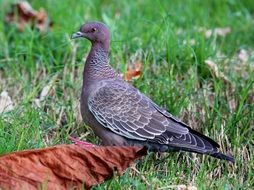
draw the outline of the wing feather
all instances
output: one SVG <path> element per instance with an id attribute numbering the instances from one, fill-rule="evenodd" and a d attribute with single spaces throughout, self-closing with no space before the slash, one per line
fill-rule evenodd
<path id="1" fill-rule="evenodd" d="M 171 146 L 188 148 L 200 151 L 204 149 L 213 150 L 213 146 L 218 147 L 216 143 L 207 138 L 192 130 L 184 123 L 180 121 L 165 110 L 156 105 L 155 103 L 136 89 L 123 81 L 106 83 L 95 91 L 88 99 L 88 107 L 91 112 L 98 121 L 101 124 L 105 127 L 118 134 L 133 140 L 149 141 L 161 144 L 166 144 Z"/>

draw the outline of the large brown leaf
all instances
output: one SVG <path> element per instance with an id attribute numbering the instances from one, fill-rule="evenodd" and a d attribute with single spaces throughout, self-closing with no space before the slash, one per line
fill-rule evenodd
<path id="1" fill-rule="evenodd" d="M 136 159 L 146 154 L 146 149 L 142 147 L 116 147 L 110 146 L 106 147 L 98 146 L 83 148 L 80 146 L 71 144 L 73 145 L 60 145 L 48 148 L 34 150 L 30 150 L 11 153 L 0 157 L 0 188 L 21 189 L 27 189 L 31 190 L 40 188 L 47 189 L 70 189 L 68 188 L 80 189 L 84 186 L 88 190 L 92 185 L 96 185 L 113 176 L 114 170 L 117 175 L 121 175 L 126 168 Z"/>

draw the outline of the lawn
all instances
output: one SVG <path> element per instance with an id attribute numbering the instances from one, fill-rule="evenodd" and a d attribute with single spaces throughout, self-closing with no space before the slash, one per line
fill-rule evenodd
<path id="1" fill-rule="evenodd" d="M 85 40 L 70 40 L 70 35 L 78 30 L 81 24 L 87 21 L 96 20 L 104 22 L 109 26 L 111 34 L 110 63 L 117 70 L 122 73 L 126 73 L 130 67 L 134 67 L 138 64 L 142 65 L 141 76 L 137 79 L 132 80 L 133 85 L 170 112 L 181 119 L 195 129 L 212 138 L 220 144 L 223 152 L 234 155 L 236 159 L 235 165 L 206 156 L 187 153 L 150 154 L 136 163 L 136 169 L 140 172 L 135 172 L 131 169 L 127 170 L 123 176 L 114 178 L 94 188 L 95 189 L 168 189 L 174 185 L 182 184 L 195 186 L 199 189 L 254 189 L 254 59 L 254 4 L 252 0 L 236 0 L 214 1 L 192 0 L 166 1 L 140 0 L 136 1 L 84 0 L 59 0 L 29 1 L 34 9 L 44 8 L 53 24 L 52 28 L 44 34 L 30 27 L 26 27 L 23 32 L 18 31 L 14 25 L 9 25 L 4 22 L 6 13 L 10 10 L 13 1 L 1 0 L 0 8 L 0 92 L 7 91 L 14 105 L 11 111 L 0 113 L 0 154 L 27 149 L 32 149 L 51 146 L 64 143 L 70 143 L 68 136 L 75 135 L 86 141 L 97 143 L 98 141 L 89 127 L 83 124 L 79 116 L 78 105 L 82 81 L 83 60 L 90 48 L 90 43 Z M 43 97 L 42 91 L 46 92 Z"/>

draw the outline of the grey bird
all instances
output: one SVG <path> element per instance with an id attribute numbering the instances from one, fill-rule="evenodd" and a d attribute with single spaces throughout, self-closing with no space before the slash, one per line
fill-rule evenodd
<path id="1" fill-rule="evenodd" d="M 169 112 L 159 106 L 145 95 L 128 83 L 124 81 L 120 75 L 109 65 L 109 52 L 110 36 L 108 28 L 105 24 L 98 22 L 89 22 L 82 25 L 79 31 L 72 35 L 72 39 L 77 38 L 86 38 L 93 44 L 85 63 L 83 74 L 83 83 L 81 95 L 81 112 L 84 122 L 91 127 L 95 133 L 101 140 L 103 145 L 130 146 L 146 146 L 149 150 L 162 152 L 171 151 L 186 151 L 210 155 L 217 158 L 234 162 L 234 157 L 223 154 L 219 150 L 219 146 L 215 141 L 192 129 L 186 124 L 170 114 Z"/>

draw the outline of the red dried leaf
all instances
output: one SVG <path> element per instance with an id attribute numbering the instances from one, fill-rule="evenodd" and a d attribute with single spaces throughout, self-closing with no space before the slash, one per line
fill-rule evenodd
<path id="1" fill-rule="evenodd" d="M 86 148 L 85 149 L 79 146 L 71 144 L 73 145 L 60 145 L 53 147 L 42 149 L 22 151 L 9 154 L 0 157 L 0 188 L 21 189 L 28 189 L 32 190 L 41 187 L 44 189 L 69 189 L 71 188 L 80 189 L 84 186 L 87 190 L 92 186 L 98 184 L 111 177 L 115 170 L 117 175 L 121 175 L 126 168 L 136 159 L 146 154 L 146 149 L 142 147 L 120 147 L 110 146 L 106 147 L 98 146 Z"/>
<path id="2" fill-rule="evenodd" d="M 124 76 L 124 79 L 127 81 L 131 81 L 133 79 L 139 78 L 141 74 L 142 64 L 142 62 L 141 61 L 137 61 L 137 63 L 136 61 L 133 67 L 135 68 L 129 67 L 128 67 L 127 71 Z"/>
<path id="3" fill-rule="evenodd" d="M 47 30 L 48 28 L 52 26 L 52 23 L 50 22 L 46 13 L 45 10 L 41 9 L 38 11 L 34 10 L 28 2 L 24 1 L 20 1 L 20 2 L 13 4 L 12 7 L 11 11 L 6 15 L 6 19 L 5 19 L 7 23 L 14 23 L 20 31 L 23 31 L 26 25 L 29 24 L 39 29 L 39 31 L 43 32 Z"/>
<path id="4" fill-rule="evenodd" d="M 141 71 L 137 70 L 135 70 L 129 69 L 126 73 L 124 77 L 126 81 L 130 81 L 134 78 L 136 78 L 140 77 L 141 73 Z"/>

